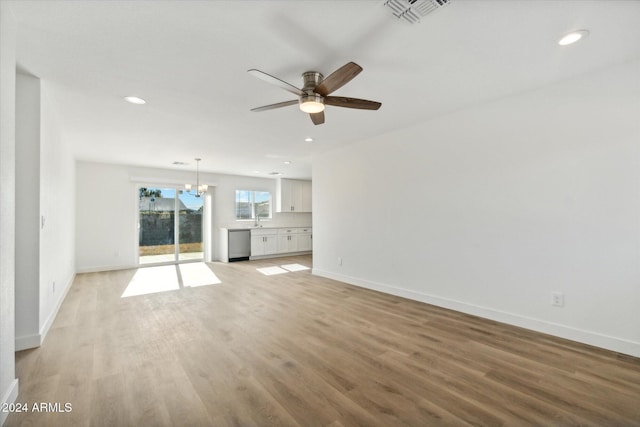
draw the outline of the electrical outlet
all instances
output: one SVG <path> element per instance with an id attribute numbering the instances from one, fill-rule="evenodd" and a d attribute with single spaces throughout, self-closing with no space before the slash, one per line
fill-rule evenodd
<path id="1" fill-rule="evenodd" d="M 338 266 L 342 266 L 342 257 L 338 257 L 337 260 L 337 264 Z"/>
<path id="2" fill-rule="evenodd" d="M 563 307 L 564 305 L 564 294 L 560 292 L 552 292 L 551 295 L 551 304 L 552 306 Z"/>

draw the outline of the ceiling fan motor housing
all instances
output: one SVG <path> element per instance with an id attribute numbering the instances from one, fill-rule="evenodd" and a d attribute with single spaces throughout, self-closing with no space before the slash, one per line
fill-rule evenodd
<path id="1" fill-rule="evenodd" d="M 315 87 L 319 84 L 324 80 L 324 76 L 320 73 L 315 71 L 307 71 L 302 74 L 303 82 L 303 86 L 302 90 L 308 93 L 314 91 Z"/>
<path id="2" fill-rule="evenodd" d="M 318 113 L 324 110 L 324 97 L 314 91 L 317 85 L 321 83 L 324 77 L 321 73 L 314 71 L 308 71 L 302 74 L 303 82 L 303 86 L 302 90 L 305 94 L 300 96 L 299 101 L 300 109 L 304 112 L 312 114 L 314 113 Z"/>
<path id="3" fill-rule="evenodd" d="M 323 103 L 325 98 L 318 94 L 314 93 L 308 93 L 306 94 L 301 96 L 299 101 L 302 105 L 302 103 L 314 102 Z"/>

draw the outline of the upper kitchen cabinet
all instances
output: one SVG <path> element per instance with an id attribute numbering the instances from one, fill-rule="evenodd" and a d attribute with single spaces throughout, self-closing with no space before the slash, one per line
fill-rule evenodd
<path id="1" fill-rule="evenodd" d="M 281 179 L 283 178 L 277 180 L 277 187 L 276 191 L 278 202 L 276 206 L 278 212 L 312 212 L 312 185 L 311 181 L 296 180 L 290 179 Z"/>
<path id="2" fill-rule="evenodd" d="M 302 183 L 302 212 L 312 212 L 312 181 L 301 181 Z"/>

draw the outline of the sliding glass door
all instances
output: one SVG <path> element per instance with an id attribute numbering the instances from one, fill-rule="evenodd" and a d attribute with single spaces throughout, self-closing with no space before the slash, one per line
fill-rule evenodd
<path id="1" fill-rule="evenodd" d="M 175 261 L 176 246 L 175 241 L 175 217 L 176 203 L 175 198 L 176 190 L 172 188 L 158 188 L 140 187 L 139 192 L 139 264 L 151 264 Z"/>
<path id="2" fill-rule="evenodd" d="M 139 228 L 138 232 L 139 252 L 139 264 L 149 264 L 172 263 L 182 261 L 203 259 L 202 222 L 204 206 L 203 201 L 204 196 L 198 197 L 177 188 L 165 187 L 140 187 L 139 192 Z"/>
<path id="3" fill-rule="evenodd" d="M 193 194 L 186 192 L 180 191 L 178 195 L 179 212 L 178 219 L 179 242 L 178 249 L 178 261 L 191 260 L 203 260 L 203 241 L 202 236 L 203 227 L 204 195 L 197 197 Z"/>

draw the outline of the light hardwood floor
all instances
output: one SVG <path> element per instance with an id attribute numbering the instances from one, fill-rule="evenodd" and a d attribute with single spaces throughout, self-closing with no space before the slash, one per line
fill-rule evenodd
<path id="1" fill-rule="evenodd" d="M 640 359 L 630 357 L 416 302 L 312 276 L 308 270 L 266 277 L 255 268 L 295 263 L 311 266 L 311 256 L 284 259 L 208 265 L 223 283 L 126 298 L 120 298 L 136 270 L 84 274 L 78 275 L 42 347 L 17 353 L 17 371 L 20 381 L 19 403 L 53 402 L 72 403 L 72 412 L 11 414 L 5 426 L 29 425 L 82 426 L 399 426 L 477 425 L 490 426 L 629 426 L 640 425 Z"/>

